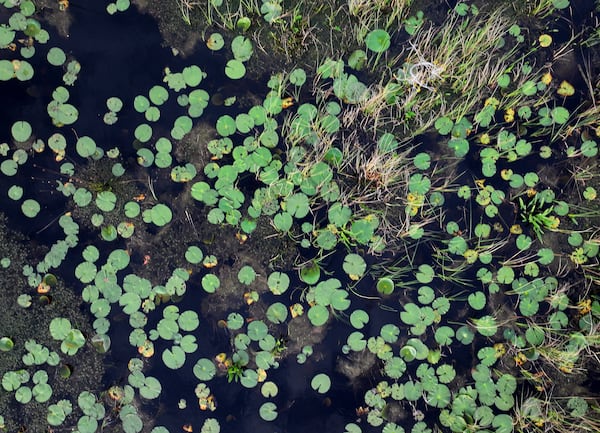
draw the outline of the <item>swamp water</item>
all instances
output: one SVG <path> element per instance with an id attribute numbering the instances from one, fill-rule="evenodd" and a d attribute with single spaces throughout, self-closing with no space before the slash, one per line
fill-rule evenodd
<path id="1" fill-rule="evenodd" d="M 171 432 L 422 432 L 598 431 L 599 266 L 597 141 L 600 130 L 597 6 L 587 2 L 539 1 L 528 5 L 427 2 L 260 3 L 182 2 L 71 2 L 3 0 L 0 4 L 0 194 L 4 218 L 0 226 L 0 375 L 0 431 Z"/>

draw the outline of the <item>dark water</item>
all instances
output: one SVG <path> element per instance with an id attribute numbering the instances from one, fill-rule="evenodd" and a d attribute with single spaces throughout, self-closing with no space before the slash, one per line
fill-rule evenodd
<path id="1" fill-rule="evenodd" d="M 43 55 L 36 54 L 35 77 L 31 82 L 0 82 L 0 116 L 3 126 L 0 132 L 0 141 L 10 139 L 10 126 L 16 120 L 27 119 L 37 134 L 45 139 L 54 132 L 61 131 L 73 146 L 77 136 L 90 135 L 104 149 L 118 147 L 125 156 L 134 155 L 133 129 L 139 122 L 140 115 L 133 110 L 132 101 L 137 94 L 146 94 L 151 86 L 162 83 L 163 71 L 167 66 L 176 72 L 188 64 L 197 64 L 209 75 L 200 86 L 212 94 L 224 84 L 220 80 L 224 57 L 209 52 L 203 45 L 187 60 L 174 57 L 170 49 L 162 46 L 162 39 L 155 22 L 150 16 L 139 14 L 132 8 L 127 12 L 109 16 L 101 2 L 72 2 L 70 10 L 75 19 L 66 40 L 51 30 L 51 39 L 47 47 L 37 46 Z M 265 401 L 258 388 L 248 390 L 235 383 L 229 384 L 224 376 L 208 382 L 219 403 L 215 413 L 199 412 L 194 396 L 194 388 L 198 382 L 192 372 L 193 363 L 200 357 L 211 357 L 216 353 L 229 350 L 229 335 L 203 320 L 196 334 L 200 348 L 180 370 L 171 370 L 164 367 L 159 355 L 170 343 L 156 343 L 156 354 L 145 374 L 157 377 L 164 384 L 160 401 L 149 403 L 148 412 L 156 415 L 155 424 L 167 426 L 171 431 L 179 431 L 184 423 L 193 423 L 197 429 L 205 417 L 214 417 L 220 420 L 222 432 L 275 432 L 279 433 L 342 432 L 346 423 L 355 421 L 354 409 L 363 404 L 363 396 L 368 384 L 357 390 L 334 371 L 337 357 L 349 331 L 343 321 L 336 322 L 323 342 L 314 348 L 323 354 L 323 359 L 311 358 L 304 364 L 297 364 L 293 356 L 282 361 L 278 370 L 269 370 L 269 378 L 279 385 L 279 394 L 272 401 L 277 404 L 279 415 L 274 422 L 268 423 L 259 419 L 258 408 Z M 81 63 L 82 69 L 75 86 L 69 88 L 71 95 L 70 102 L 78 107 L 79 115 L 75 131 L 68 127 L 57 129 L 45 114 L 46 106 L 57 83 L 61 83 L 62 70 L 45 63 L 45 52 L 53 45 L 59 46 Z M 113 346 L 108 362 L 112 366 L 105 380 L 107 385 L 126 381 L 126 364 L 136 351 L 128 343 L 129 328 L 127 321 L 114 317 L 110 334 Z M 49 171 L 34 170 L 23 175 L 47 180 L 48 194 L 39 191 L 39 200 L 50 215 L 57 216 L 66 210 L 66 200 L 53 190 L 55 181 L 61 177 Z M 39 232 L 42 227 L 32 227 L 22 218 L 19 207 L 3 206 L 13 225 L 36 238 L 37 242 L 50 244 L 60 236 L 60 230 L 55 226 Z M 374 335 L 383 324 L 397 320 L 397 312 L 384 311 L 373 305 L 370 310 L 371 322 L 365 335 Z M 103 125 L 102 116 L 107 111 L 105 103 L 110 96 L 119 96 L 125 104 L 116 126 Z M 326 399 L 311 391 L 309 381 L 316 372 L 327 372 L 332 377 L 333 386 Z M 161 109 L 162 134 L 166 135 L 178 110 L 168 110 L 177 106 L 172 92 L 169 101 Z M 184 301 L 179 305 L 182 310 L 199 306 L 203 296 L 199 287 L 190 287 Z M 468 369 L 471 353 L 465 350 L 454 355 Z M 508 227 L 515 217 L 508 205 L 501 210 Z M 480 172 L 479 164 L 472 159 L 466 161 L 463 167 L 471 172 Z M 448 202 L 449 212 L 458 221 L 463 210 Z M 46 156 L 36 156 L 39 166 L 57 166 Z M 342 255 L 332 258 L 328 268 L 340 269 Z M 152 329 L 162 314 L 155 311 L 146 329 Z M 222 108 L 213 107 L 202 118 L 215 118 Z M 187 399 L 188 409 L 177 410 L 177 402 L 182 397 Z M 11 184 L 2 175 L 0 188 L 3 193 Z M 371 428 L 364 421 L 361 425 L 364 432 L 378 429 Z M 368 308 L 353 299 L 353 307 Z"/>
<path id="2" fill-rule="evenodd" d="M 104 2 L 72 2 L 69 10 L 74 19 L 67 38 L 62 38 L 53 28 L 45 28 L 52 34 L 49 44 L 36 46 L 36 55 L 30 60 L 36 72 L 32 80 L 22 83 L 15 80 L 0 83 L 2 128 L 0 138 L 10 141 L 10 125 L 17 120 L 29 120 L 35 134 L 44 140 L 57 131 L 66 136 L 69 147 L 74 147 L 77 137 L 88 135 L 106 150 L 117 146 L 124 156 L 136 155 L 133 145 L 133 129 L 139 123 L 140 115 L 133 108 L 133 100 L 137 94 L 147 95 L 153 85 L 162 83 L 165 66 L 176 72 L 189 64 L 197 64 L 209 75 L 200 86 L 212 94 L 225 83 L 219 82 L 225 57 L 211 53 L 202 45 L 186 61 L 174 56 L 170 48 L 162 46 L 162 39 L 155 22 L 149 15 L 141 15 L 132 6 L 129 11 L 111 16 L 106 13 Z M 144 374 L 156 377 L 164 384 L 159 402 L 151 401 L 146 409 L 156 425 L 165 425 L 172 431 L 179 431 L 183 423 L 191 423 L 198 428 L 207 416 L 220 419 L 222 432 L 282 432 L 297 433 L 322 429 L 326 431 L 343 431 L 346 423 L 355 420 L 354 409 L 361 404 L 364 391 L 353 391 L 346 380 L 334 373 L 336 356 L 346 337 L 345 325 L 339 323 L 315 350 L 324 354 L 322 362 L 310 359 L 303 365 L 297 364 L 294 355 L 282 362 L 279 370 L 269 370 L 269 378 L 279 385 L 279 395 L 272 400 L 278 405 L 279 417 L 269 424 L 259 418 L 258 409 L 265 400 L 260 393 L 260 385 L 250 391 L 236 383 L 228 384 L 225 377 L 214 379 L 208 383 L 218 400 L 218 408 L 214 413 L 200 412 L 193 391 L 198 381 L 191 371 L 196 358 L 213 356 L 220 351 L 229 351 L 229 335 L 204 320 L 195 332 L 200 348 L 180 370 L 170 370 L 162 365 L 159 354 L 172 343 L 156 342 L 156 354 Z M 34 164 L 28 164 L 19 171 L 19 180 L 30 178 L 24 186 L 40 203 L 48 219 L 57 218 L 68 210 L 68 200 L 54 190 L 58 181 L 66 181 L 68 177 L 58 174 L 59 165 L 46 153 L 33 156 Z M 69 57 L 81 63 L 81 70 L 74 86 L 67 86 L 70 94 L 69 102 L 78 108 L 79 116 L 75 125 L 59 128 L 53 125 L 46 113 L 46 107 L 56 86 L 62 84 L 63 69 L 49 65 L 45 59 L 47 51 L 51 46 L 60 46 Z M 112 348 L 106 359 L 108 375 L 103 379 L 107 385 L 127 383 L 127 363 L 136 351 L 128 343 L 129 326 L 122 316 L 111 314 L 111 330 Z M 3 211 L 8 215 L 11 226 L 27 234 L 39 243 L 50 245 L 63 235 L 57 224 L 31 223 L 23 219 L 17 202 L 3 204 Z M 171 123 L 181 110 L 177 109 L 175 98 L 170 92 L 170 99 L 161 109 L 161 120 L 152 127 L 168 137 Z M 316 372 L 328 372 L 332 377 L 334 385 L 327 398 L 315 396 L 308 383 Z M 117 96 L 125 103 L 118 122 L 110 127 L 101 119 L 106 111 L 106 98 Z M 80 233 L 81 246 L 70 253 L 63 267 L 74 268 L 83 246 L 96 239 L 96 234 Z M 179 307 L 183 309 L 195 309 L 202 300 L 202 289 L 193 286 Z M 146 328 L 151 330 L 162 315 L 160 311 L 154 311 Z M 4 194 L 12 182 L 3 175 L 0 179 L 0 187 Z M 214 107 L 202 117 L 216 118 L 222 108 Z M 177 410 L 179 398 L 187 398 L 188 409 Z M 84 167 L 85 161 L 71 160 L 78 167 Z M 81 286 L 77 280 L 66 280 L 75 287 Z"/>

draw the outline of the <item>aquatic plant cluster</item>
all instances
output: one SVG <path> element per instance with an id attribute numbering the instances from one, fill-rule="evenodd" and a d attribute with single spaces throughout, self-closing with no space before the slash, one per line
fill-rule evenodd
<path id="1" fill-rule="evenodd" d="M 87 69 L 77 52 L 61 49 L 60 27 L 73 10 L 68 1 L 0 0 L 0 86 L 23 101 L 33 94 L 37 104 L 25 108 L 0 129 L 2 210 L 8 219 L 0 225 L 0 268 L 3 316 L 0 322 L 0 431 L 152 432 L 301 431 L 290 421 L 298 409 L 318 412 L 320 425 L 341 433 L 513 432 L 596 432 L 600 430 L 598 393 L 600 300 L 598 170 L 600 55 L 596 49 L 599 4 L 582 6 L 565 0 L 481 4 L 436 2 L 437 9 L 410 0 L 355 0 L 318 6 L 306 1 L 292 5 L 276 0 L 237 2 L 181 0 L 167 6 L 181 32 L 202 32 L 206 64 L 186 57 L 163 67 L 163 81 L 135 91 L 134 98 L 113 95 L 101 101 L 103 111 L 96 120 L 82 119 L 80 82 Z M 107 3 L 105 14 L 137 19 L 128 0 Z M 264 62 L 278 49 L 280 58 L 267 71 Z M 316 406 L 297 409 L 296 399 Z M 584 59 L 576 70 L 573 51 Z M 26 234 L 38 240 L 23 246 Z M 318 31 L 326 26 L 329 42 Z"/>

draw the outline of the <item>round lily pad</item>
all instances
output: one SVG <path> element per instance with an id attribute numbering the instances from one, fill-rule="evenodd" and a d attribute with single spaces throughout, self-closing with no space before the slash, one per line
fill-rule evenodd
<path id="1" fill-rule="evenodd" d="M 312 378 L 311 383 L 311 388 L 321 394 L 328 392 L 331 386 L 331 380 L 328 375 L 323 373 L 319 373 Z"/>
<path id="2" fill-rule="evenodd" d="M 64 64 L 66 60 L 66 56 L 64 52 L 61 48 L 57 47 L 53 47 L 51 48 L 50 48 L 47 54 L 47 59 L 50 64 L 54 66 L 60 66 Z"/>
<path id="3" fill-rule="evenodd" d="M 237 80 L 241 78 L 245 75 L 246 71 L 244 64 L 240 61 L 236 59 L 232 59 L 227 62 L 225 69 L 225 74 L 231 79 Z"/>
<path id="4" fill-rule="evenodd" d="M 36 200 L 32 199 L 27 199 L 22 203 L 21 208 L 24 215 L 30 218 L 34 218 L 40 211 L 41 209 L 40 205 Z"/>
<path id="5" fill-rule="evenodd" d="M 392 279 L 385 277 L 378 279 L 378 281 L 376 287 L 378 292 L 384 295 L 388 295 L 392 293 L 394 290 L 395 285 Z"/>
<path id="6" fill-rule="evenodd" d="M 308 311 L 308 317 L 310 321 L 313 326 L 320 326 L 324 325 L 327 321 L 329 317 L 329 313 L 326 307 L 318 304 L 310 307 Z"/>
<path id="7" fill-rule="evenodd" d="M 381 53 L 385 51 L 390 47 L 391 41 L 390 36 L 388 32 L 382 29 L 375 29 L 368 33 L 365 38 L 365 42 L 368 49 L 372 51 L 377 53 Z"/>
<path id="8" fill-rule="evenodd" d="M 217 33 L 212 33 L 208 38 L 206 42 L 207 47 L 213 51 L 217 51 L 224 47 L 224 40 L 221 34 Z"/>
<path id="9" fill-rule="evenodd" d="M 276 419 L 278 415 L 277 411 L 277 407 L 274 403 L 270 402 L 266 402 L 261 405 L 259 409 L 259 413 L 262 419 L 266 421 L 272 421 Z"/>
<path id="10" fill-rule="evenodd" d="M 15 141 L 20 142 L 24 142 L 28 140 L 31 136 L 32 132 L 32 128 L 28 121 L 18 121 L 12 124 L 11 130 L 11 134 Z"/>
<path id="11" fill-rule="evenodd" d="M 202 278 L 201 283 L 204 290 L 209 293 L 214 293 L 219 286 L 220 286 L 220 282 L 218 277 L 216 275 L 212 274 L 207 274 Z"/>

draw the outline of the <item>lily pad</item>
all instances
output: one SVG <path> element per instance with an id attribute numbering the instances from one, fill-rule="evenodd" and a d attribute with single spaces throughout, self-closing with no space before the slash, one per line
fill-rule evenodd
<path id="1" fill-rule="evenodd" d="M 381 53 L 385 51 L 390 47 L 391 41 L 390 36 L 388 32 L 382 29 L 376 29 L 369 32 L 365 38 L 365 42 L 368 49 L 372 51 L 377 53 Z"/>
<path id="2" fill-rule="evenodd" d="M 324 394 L 328 392 L 331 386 L 331 380 L 329 376 L 323 373 L 319 373 L 312 378 L 311 383 L 311 388 L 321 394 Z"/>
<path id="3" fill-rule="evenodd" d="M 224 44 L 224 40 L 221 34 L 217 33 L 212 33 L 208 38 L 206 42 L 207 47 L 213 51 L 217 51 L 223 48 Z"/>
<path id="4" fill-rule="evenodd" d="M 277 418 L 278 414 L 277 411 L 277 407 L 274 403 L 270 402 L 266 402 L 261 405 L 259 409 L 259 414 L 262 419 L 266 421 L 273 421 Z"/>
<path id="5" fill-rule="evenodd" d="M 225 74 L 231 79 L 235 80 L 240 79 L 245 75 L 246 71 L 244 64 L 240 61 L 236 59 L 232 59 L 227 62 L 225 69 Z"/>

